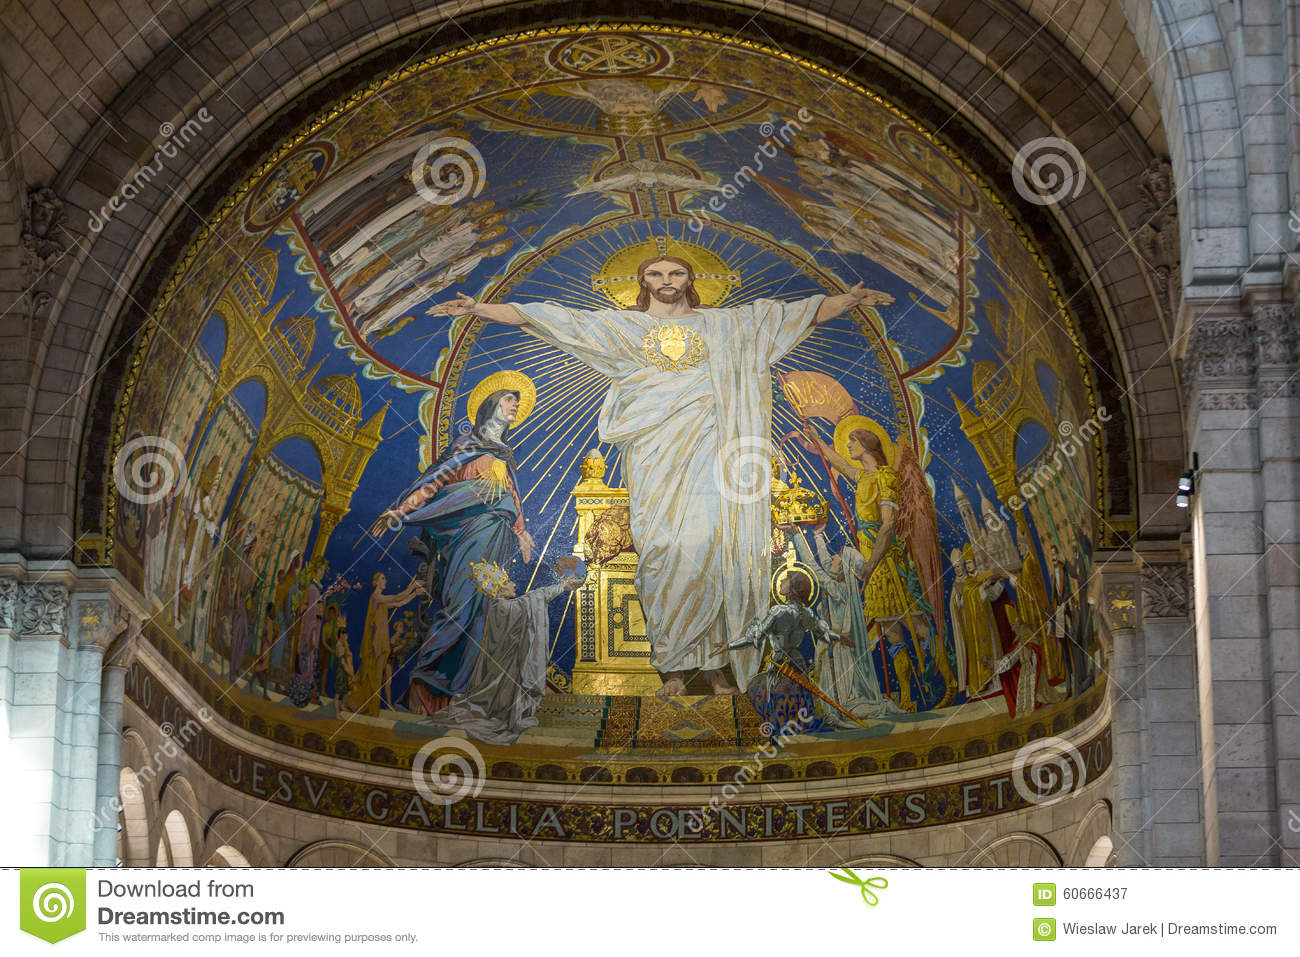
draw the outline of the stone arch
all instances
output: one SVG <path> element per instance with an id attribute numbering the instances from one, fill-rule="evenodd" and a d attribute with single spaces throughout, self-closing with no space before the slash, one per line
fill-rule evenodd
<path id="1" fill-rule="evenodd" d="M 917 862 L 902 856 L 887 854 L 871 854 L 843 862 L 843 867 L 922 867 Z"/>
<path id="2" fill-rule="evenodd" d="M 205 866 L 210 867 L 247 867 L 251 866 L 249 862 L 241 852 L 229 845 L 221 845 L 215 849 L 209 857 Z"/>
<path id="3" fill-rule="evenodd" d="M 305 845 L 297 850 L 285 863 L 284 867 L 393 867 L 393 863 L 387 856 L 372 848 L 367 848 L 355 843 L 341 840 L 325 839 Z"/>
<path id="4" fill-rule="evenodd" d="M 1216 277 L 1233 281 L 1250 265 L 1250 246 L 1246 228 L 1244 203 L 1213 202 L 1216 190 L 1223 199 L 1228 191 L 1246 186 L 1246 158 L 1242 143 L 1232 132 L 1241 130 L 1240 105 L 1229 54 L 1213 0 L 1189 0 L 1175 5 L 1168 0 L 1118 0 L 1133 28 L 1159 98 L 1173 170 L 1180 187 L 1177 192 L 1184 284 Z M 1213 126 L 1201 120 L 1200 105 L 1210 106 Z M 1203 182 L 1199 186 L 1191 181 L 1199 174 Z M 1217 261 L 1213 265 L 1203 261 L 1211 256 Z"/>
<path id="5" fill-rule="evenodd" d="M 203 819 L 199 802 L 193 788 L 181 772 L 172 772 L 163 783 L 159 797 L 159 816 L 157 834 L 153 836 L 155 846 L 161 848 L 166 847 L 170 854 L 171 866 L 195 866 L 203 844 L 201 835 Z"/>
<path id="6" fill-rule="evenodd" d="M 161 823 L 155 858 L 155 867 L 191 867 L 195 865 L 194 844 L 184 816 L 181 811 L 174 809 L 166 814 Z"/>
<path id="7" fill-rule="evenodd" d="M 1117 865 L 1117 856 L 1112 838 L 1108 835 L 1099 836 L 1081 866 L 1088 867 L 1113 867 Z"/>
<path id="8" fill-rule="evenodd" d="M 1110 840 L 1113 830 L 1111 802 L 1103 799 L 1098 801 L 1090 807 L 1077 827 L 1065 860 L 1067 866 L 1077 867 L 1084 866 L 1096 866 L 1086 864 L 1085 860 L 1102 838 Z"/>
<path id="9" fill-rule="evenodd" d="M 147 83 L 142 73 L 120 90 L 99 122 L 75 125 L 77 144 L 61 141 L 51 152 L 59 192 L 81 212 L 96 209 L 105 198 L 103 184 L 131 171 L 153 154 L 153 144 L 138 136 L 121 143 L 108 136 L 109 129 L 153 129 L 161 121 L 185 120 L 209 103 L 216 120 L 201 129 L 202 142 L 183 151 L 147 195 L 135 200 L 131 224 L 117 216 L 68 262 L 68 294 L 58 319 L 82 333 L 43 345 L 61 354 L 53 368 L 91 372 L 109 339 L 98 317 L 117 315 L 127 286 L 145 260 L 145 251 L 176 212 L 190 217 L 191 187 L 227 158 L 251 131 L 318 77 L 405 34 L 430 19 L 431 0 L 416 4 L 419 9 L 388 12 L 370 0 L 359 17 L 362 0 L 314 5 L 301 20 L 330 44 L 309 51 L 294 37 L 258 33 L 263 17 L 254 14 L 271 0 L 248 0 L 237 6 L 241 30 L 235 33 L 227 21 L 237 8 L 210 8 L 157 45 L 141 39 L 140 60 L 153 58 Z M 944 11 L 926 12 L 898 0 L 860 4 L 848 17 L 827 16 L 798 3 L 778 5 L 785 24 L 806 23 L 870 51 L 890 68 L 906 74 L 953 110 L 954 106 L 1008 158 L 1022 142 L 1049 132 L 1064 113 L 1055 106 L 1077 104 L 1078 122 L 1061 132 L 1076 139 L 1107 188 L 1104 195 L 1086 192 L 1065 222 L 1086 262 L 1098 263 L 1098 285 L 1114 291 L 1106 308 L 1121 331 L 1150 311 L 1150 288 L 1132 251 L 1114 246 L 1114 228 L 1136 206 L 1129 183 L 1135 172 L 1163 148 L 1163 136 L 1142 75 L 1118 77 L 1087 65 L 1105 63 L 1119 36 L 1132 47 L 1122 23 L 1102 33 L 1097 24 L 1115 20 L 1112 0 L 1089 0 L 1075 27 L 1047 29 L 1024 7 L 1013 4 L 988 5 L 988 17 L 957 17 Z M 58 539 L 71 514 L 77 446 L 85 416 L 85 396 L 58 391 L 61 378 L 41 372 L 30 406 L 49 411 L 36 426 L 43 438 L 72 445 L 53 483 L 26 463 L 24 470 L 33 486 L 56 484 L 42 499 L 56 503 L 54 512 L 31 515 L 20 537 L 36 550 Z M 230 80 L 273 51 L 278 72 L 232 84 Z M 145 95 L 157 86 L 194 91 L 186 102 L 176 103 Z M 665 8 L 656 18 L 698 22 L 699 14 Z M 1053 79 L 1063 75 L 1070 81 L 1051 84 L 1037 74 L 1030 63 L 1050 64 Z M 579 3 L 570 16 L 595 15 L 600 3 Z M 494 5 L 481 3 L 463 6 L 457 15 L 474 16 Z M 1167 374 L 1143 389 L 1173 388 L 1172 365 Z M 235 55 L 214 44 L 214 35 L 237 40 Z M 1102 100 L 1112 95 L 1134 110 L 1114 111 Z M 94 156 L 103 169 L 91 176 L 82 157 Z M 997 21 L 1000 30 L 988 31 L 962 25 Z M 1024 44 L 1037 55 L 1017 57 Z"/>
<path id="10" fill-rule="evenodd" d="M 454 865 L 461 868 L 480 868 L 493 867 L 525 868 L 533 866 L 515 858 L 486 857 L 477 858 Z"/>
<path id="11" fill-rule="evenodd" d="M 162 782 L 158 780 L 159 772 L 157 765 L 146 744 L 143 737 L 137 729 L 128 727 L 123 730 L 122 737 L 121 764 L 123 768 L 130 768 L 135 777 L 135 784 L 144 803 L 145 818 L 149 825 L 150 847 L 156 834 L 157 823 L 160 817 L 159 800 Z"/>
<path id="12" fill-rule="evenodd" d="M 1028 832 L 1014 832 L 1000 837 L 974 852 L 970 858 L 963 863 L 967 866 L 1018 867 L 1059 867 L 1064 865 L 1059 854 L 1047 840 L 1039 835 Z"/>
<path id="13" fill-rule="evenodd" d="M 215 813 L 208 821 L 204 829 L 204 857 L 209 861 L 224 848 L 232 849 L 246 862 L 242 866 L 263 867 L 274 867 L 276 859 L 262 835 L 245 817 L 229 809 L 224 809 Z"/>
<path id="14" fill-rule="evenodd" d="M 118 798 L 122 808 L 119 812 L 119 858 L 124 866 L 149 866 L 149 836 L 152 829 L 147 800 L 134 768 L 123 766 L 119 773 L 119 789 Z"/>

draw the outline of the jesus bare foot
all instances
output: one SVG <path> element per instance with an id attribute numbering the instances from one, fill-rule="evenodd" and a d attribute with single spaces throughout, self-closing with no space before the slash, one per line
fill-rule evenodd
<path id="1" fill-rule="evenodd" d="M 686 694 L 686 689 L 685 682 L 679 673 L 670 673 L 665 676 L 664 683 L 655 693 L 657 697 L 663 697 L 682 696 Z"/>
<path id="2" fill-rule="evenodd" d="M 739 689 L 727 682 L 724 672 L 720 669 L 701 672 L 703 676 L 709 681 L 712 694 L 717 695 L 736 695 L 740 693 Z"/>

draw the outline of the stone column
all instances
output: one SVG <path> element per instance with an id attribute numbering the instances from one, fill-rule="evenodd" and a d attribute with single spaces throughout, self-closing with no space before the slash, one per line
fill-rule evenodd
<path id="1" fill-rule="evenodd" d="M 1261 477 L 1263 488 L 1263 538 L 1270 648 L 1266 668 L 1271 674 L 1273 692 L 1271 720 L 1276 764 L 1276 807 L 1278 812 L 1279 866 L 1300 866 L 1300 361 L 1300 296 L 1293 294 L 1287 302 L 1261 304 L 1255 310 Z"/>
<path id="2" fill-rule="evenodd" d="M 1141 637 L 1146 653 L 1147 721 L 1147 744 L 1150 761 L 1149 823 L 1153 866 L 1202 866 L 1205 862 L 1205 838 L 1202 820 L 1202 803 L 1195 634 L 1189 611 L 1189 568 L 1179 541 L 1140 543 L 1142 560 Z"/>
<path id="3" fill-rule="evenodd" d="M 1199 472 L 1193 505 L 1194 583 L 1207 864 L 1214 866 L 1277 866 L 1280 862 L 1278 797 L 1274 733 L 1275 692 L 1270 635 L 1268 568 L 1265 560 L 1265 483 L 1261 468 L 1261 436 L 1257 379 L 1257 323 L 1250 306 L 1221 302 L 1200 308 L 1185 300 L 1196 318 L 1189 332 L 1184 370 L 1191 447 L 1199 454 Z M 1276 448 L 1277 439 L 1269 438 L 1264 448 Z"/>
<path id="4" fill-rule="evenodd" d="M 1146 649 L 1139 630 L 1141 593 L 1139 567 L 1132 553 L 1127 551 L 1097 551 L 1094 571 L 1100 578 L 1101 601 L 1099 610 L 1109 628 L 1113 645 L 1110 675 L 1112 702 L 1113 765 L 1116 777 L 1116 805 L 1114 819 L 1117 860 L 1120 866 L 1149 866 L 1152 853 L 1149 824 L 1151 815 L 1147 712 L 1147 662 Z"/>
<path id="5" fill-rule="evenodd" d="M 116 606 L 100 635 L 98 643 L 105 648 L 100 685 L 100 706 L 93 845 L 94 866 L 113 867 L 117 859 L 119 813 L 122 809 L 120 798 L 120 782 L 124 689 L 124 680 L 139 633 L 139 619 L 133 621 L 126 609 Z"/>
<path id="6" fill-rule="evenodd" d="M 69 677 L 76 674 L 76 664 L 67 640 L 68 588 L 56 577 L 27 579 L 27 568 L 9 568 L 18 573 L 0 577 L 0 666 L 3 670 L 0 703 L 6 718 L 9 754 L 7 766 L 5 828 L 12 837 L 7 865 L 46 866 L 67 863 L 64 807 L 68 793 L 69 749 L 66 741 L 77 732 L 71 725 L 80 703 Z"/>
<path id="7" fill-rule="evenodd" d="M 118 816 L 120 809 L 121 737 L 125 667 L 106 663 L 102 678 L 94 837 L 93 842 L 93 867 L 113 867 L 117 859 Z"/>
<path id="8" fill-rule="evenodd" d="M 8 738 L 4 815 L 7 830 L 17 836 L 7 847 L 6 865 L 87 867 L 96 861 L 101 790 L 111 773 L 115 800 L 119 747 L 107 742 L 121 735 L 121 679 L 108 685 L 109 699 L 101 699 L 106 636 L 118 634 L 113 593 L 124 590 L 114 573 L 99 569 L 77 569 L 66 561 L 27 563 L 15 555 L 12 561 L 0 563 L 0 718 Z M 116 812 L 110 813 L 108 825 L 116 844 Z M 135 595 L 131 604 L 138 616 L 142 604 Z"/>

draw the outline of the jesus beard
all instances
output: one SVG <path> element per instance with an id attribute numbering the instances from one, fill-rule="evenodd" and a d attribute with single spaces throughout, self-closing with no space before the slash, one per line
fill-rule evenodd
<path id="1" fill-rule="evenodd" d="M 652 289 L 651 293 L 653 297 L 662 303 L 667 304 L 674 304 L 683 298 L 685 291 L 685 287 L 680 289 L 668 287 L 670 288 Z"/>

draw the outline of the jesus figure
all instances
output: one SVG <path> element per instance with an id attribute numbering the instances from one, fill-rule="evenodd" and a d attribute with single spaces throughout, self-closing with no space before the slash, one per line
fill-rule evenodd
<path id="1" fill-rule="evenodd" d="M 667 256 L 645 260 L 638 268 L 639 297 L 634 309 L 576 310 L 555 302 L 485 304 L 464 295 L 430 309 L 430 315 L 468 314 L 522 328 L 612 380 L 599 417 L 599 438 L 620 448 L 629 500 L 631 528 L 638 559 L 635 586 L 644 611 L 652 664 L 664 679 L 659 696 L 684 695 L 689 674 L 701 671 L 715 695 L 739 693 L 726 674 L 727 665 L 739 687 L 745 687 L 759 668 L 756 648 L 728 648 L 768 606 L 770 520 L 768 483 L 734 476 L 755 461 L 768 462 L 772 409 L 771 368 L 816 327 L 856 306 L 889 304 L 894 297 L 859 285 L 839 296 L 816 295 L 791 303 L 762 298 L 736 308 L 701 308 L 690 263 Z"/>

